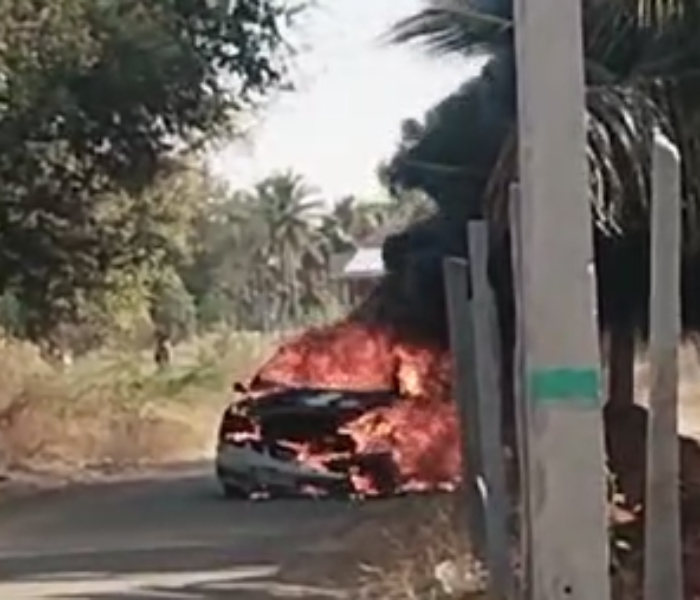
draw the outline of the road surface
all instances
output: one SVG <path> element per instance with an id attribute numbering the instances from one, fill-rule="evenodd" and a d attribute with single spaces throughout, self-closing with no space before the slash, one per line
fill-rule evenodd
<path id="1" fill-rule="evenodd" d="M 292 583 L 283 580 L 282 566 L 291 560 L 302 563 L 306 555 L 310 564 L 315 553 L 331 551 L 340 534 L 356 520 L 359 508 L 349 503 L 312 501 L 237 502 L 223 500 L 206 468 L 185 466 L 145 478 L 72 487 L 38 494 L 20 501 L 0 504 L 0 598 L 10 600 L 209 600 L 228 599 L 245 600 L 322 599 L 343 597 L 338 589 L 310 581 Z"/>

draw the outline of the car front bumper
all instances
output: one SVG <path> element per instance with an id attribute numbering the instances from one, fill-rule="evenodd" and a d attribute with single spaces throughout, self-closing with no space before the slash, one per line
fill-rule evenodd
<path id="1" fill-rule="evenodd" d="M 297 460 L 283 460 L 274 456 L 266 448 L 258 449 L 245 442 L 221 442 L 217 448 L 215 466 L 217 477 L 223 486 L 236 489 L 245 494 L 252 495 L 258 492 L 265 493 L 299 493 L 307 489 L 313 489 L 322 492 L 333 492 L 342 491 L 349 493 L 352 487 L 348 475 L 316 469 Z"/>

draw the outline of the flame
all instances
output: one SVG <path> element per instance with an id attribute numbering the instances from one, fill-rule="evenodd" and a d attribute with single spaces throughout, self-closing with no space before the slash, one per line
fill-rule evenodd
<path id="1" fill-rule="evenodd" d="M 357 455 L 386 460 L 387 477 L 394 477 L 396 486 L 402 489 L 420 489 L 452 486 L 459 480 L 460 465 L 458 421 L 454 405 L 450 400 L 450 357 L 447 350 L 436 345 L 406 341 L 389 329 L 347 320 L 328 327 L 310 330 L 288 343 L 282 345 L 260 369 L 252 383 L 252 391 L 272 386 L 307 387 L 363 391 L 372 390 L 395 390 L 399 399 L 395 405 L 370 411 L 345 427 L 342 432 L 350 436 L 355 444 Z M 359 470 L 353 478 L 354 486 L 364 493 L 374 493 L 382 484 Z M 302 447 L 299 456 L 316 467 L 329 457 L 326 453 Z"/>
<path id="2" fill-rule="evenodd" d="M 259 383 L 268 382 L 289 386 L 314 386 L 322 388 L 352 390 L 378 390 L 394 388 L 395 356 L 393 352 L 391 336 L 379 329 L 364 327 L 346 321 L 330 327 L 310 329 L 298 338 L 281 346 L 267 363 L 262 366 L 253 381 L 253 388 Z"/>
<path id="3" fill-rule="evenodd" d="M 344 321 L 325 328 L 314 328 L 278 348 L 274 355 L 259 369 L 252 383 L 253 389 L 267 385 L 295 386 L 313 386 L 319 388 L 365 391 L 374 390 L 395 390 L 401 395 L 413 397 L 423 396 L 444 400 L 449 399 L 450 381 L 449 352 L 436 345 L 419 345 L 402 341 L 398 335 L 386 329 L 358 322 Z"/>
<path id="4" fill-rule="evenodd" d="M 398 472 L 400 487 L 404 489 L 429 489 L 441 487 L 450 487 L 458 482 L 460 466 L 458 421 L 453 405 L 442 401 L 432 401 L 426 398 L 413 397 L 388 408 L 378 409 L 366 414 L 345 428 L 358 443 L 358 452 L 363 453 L 385 452 L 390 456 Z"/>

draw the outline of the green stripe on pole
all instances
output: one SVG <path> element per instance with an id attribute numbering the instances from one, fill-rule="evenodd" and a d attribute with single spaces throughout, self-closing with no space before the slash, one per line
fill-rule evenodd
<path id="1" fill-rule="evenodd" d="M 534 405 L 547 406 L 570 406 L 580 408 L 598 408 L 600 404 L 601 391 L 599 370 L 594 368 L 550 368 L 534 370 L 530 373 L 528 379 L 530 396 Z"/>

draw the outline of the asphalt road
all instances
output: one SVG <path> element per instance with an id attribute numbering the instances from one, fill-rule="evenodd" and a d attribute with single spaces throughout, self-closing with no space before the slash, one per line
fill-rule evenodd
<path id="1" fill-rule="evenodd" d="M 357 519 L 359 508 L 351 503 L 304 500 L 257 502 L 226 501 L 221 497 L 207 469 L 201 465 L 180 467 L 135 480 L 76 486 L 42 493 L 0 506 L 0 598 L 10 600 L 67 599 L 80 600 L 209 600 L 227 599 L 246 600 L 321 599 L 342 597 L 340 590 L 308 580 L 291 582 L 284 579 L 284 564 L 308 560 L 311 568 L 315 554 L 331 551 L 338 542 L 339 534 Z"/>

